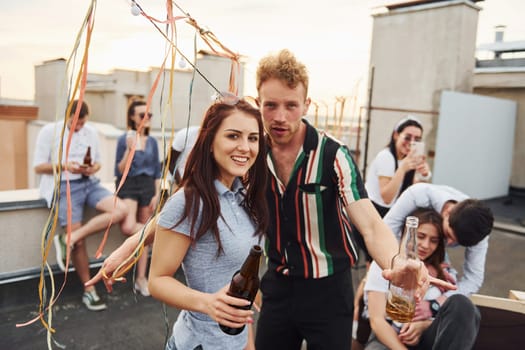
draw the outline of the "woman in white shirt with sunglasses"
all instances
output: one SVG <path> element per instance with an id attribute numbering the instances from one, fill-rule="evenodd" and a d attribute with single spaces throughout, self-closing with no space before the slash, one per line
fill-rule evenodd
<path id="1" fill-rule="evenodd" d="M 430 169 L 423 152 L 418 152 L 414 146 L 414 142 L 421 142 L 423 132 L 423 128 L 419 120 L 411 116 L 408 116 L 397 123 L 392 133 L 390 141 L 386 148 L 380 151 L 370 165 L 366 178 L 365 186 L 369 196 L 382 218 L 393 205 L 400 194 L 409 186 L 418 181 L 428 181 L 431 176 Z"/>

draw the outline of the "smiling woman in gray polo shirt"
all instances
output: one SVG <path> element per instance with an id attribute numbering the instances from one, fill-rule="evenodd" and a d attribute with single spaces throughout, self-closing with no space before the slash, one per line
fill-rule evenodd
<path id="1" fill-rule="evenodd" d="M 152 255 L 149 286 L 152 296 L 182 310 L 173 328 L 173 333 L 165 349 L 243 349 L 248 341 L 248 326 L 240 334 L 233 336 L 222 332 L 218 323 L 236 329 L 253 322 L 251 310 L 235 308 L 247 306 L 249 302 L 226 294 L 232 275 L 240 268 L 252 245 L 258 244 L 267 227 L 268 214 L 264 194 L 267 173 L 262 152 L 265 148 L 262 123 L 259 111 L 245 101 L 237 99 L 233 101 L 216 103 L 208 109 L 198 137 L 187 161 L 187 166 L 179 189 L 165 204 L 159 218 Z M 186 285 L 172 277 L 181 265 L 186 277 Z"/>

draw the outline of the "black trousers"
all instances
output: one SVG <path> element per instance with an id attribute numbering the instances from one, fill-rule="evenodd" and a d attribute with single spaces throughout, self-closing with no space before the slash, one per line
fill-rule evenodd
<path id="1" fill-rule="evenodd" d="M 272 269 L 267 270 L 261 281 L 261 289 L 263 297 L 262 308 L 257 322 L 256 339 L 256 350 L 300 350 L 303 339 L 307 342 L 307 350 L 348 350 L 351 346 L 353 315 L 353 293 L 351 272 L 350 268 L 345 271 L 326 278 L 305 280 L 301 278 L 288 277 L 277 273 Z"/>
<path id="2" fill-rule="evenodd" d="M 364 298 L 362 295 L 359 301 L 359 313 L 357 325 L 356 336 L 356 341 L 364 346 L 365 346 L 369 338 L 372 331 L 369 319 L 363 316 L 363 311 L 365 306 L 364 303 Z"/>

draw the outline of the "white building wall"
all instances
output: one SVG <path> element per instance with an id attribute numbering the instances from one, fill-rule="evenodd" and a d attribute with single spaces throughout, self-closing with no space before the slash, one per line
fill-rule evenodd
<path id="1" fill-rule="evenodd" d="M 389 141 L 394 125 L 407 114 L 417 115 L 422 121 L 424 128 L 424 136 L 429 154 L 433 156 L 435 149 L 435 134 L 441 91 L 446 90 L 468 92 L 472 92 L 472 74 L 475 64 L 474 55 L 479 7 L 468 1 L 456 0 L 416 6 L 390 11 L 386 13 L 374 15 L 370 65 L 374 70 L 372 97 L 372 107 L 418 111 L 412 112 L 371 109 L 370 137 L 367 166 L 375 156 Z"/>
<path id="2" fill-rule="evenodd" d="M 162 126 L 161 119 L 165 120 L 164 128 L 168 130 L 172 128 L 179 129 L 186 126 L 189 120 L 189 125 L 198 125 L 211 102 L 216 90 L 223 91 L 228 90 L 231 63 L 230 59 L 206 53 L 199 53 L 196 62 L 196 66 L 200 73 L 206 77 L 207 81 L 199 74 L 195 72 L 193 84 L 193 69 L 175 69 L 173 73 L 173 92 L 171 104 L 166 103 L 170 88 L 171 72 L 166 69 L 160 78 L 151 100 L 150 110 L 154 115 L 152 122 L 152 129 L 161 130 Z M 128 101 L 130 96 L 140 96 L 147 100 L 159 72 L 160 68 L 154 67 L 146 71 L 117 69 L 107 74 L 88 73 L 87 84 L 85 92 L 85 99 L 90 107 L 90 120 L 103 123 L 107 123 L 121 129 L 126 129 L 126 118 Z M 57 113 L 62 117 L 64 107 L 57 108 L 57 101 L 65 105 L 64 97 L 58 96 L 66 96 L 67 90 L 61 87 L 65 84 L 66 68 L 66 60 L 58 59 L 35 66 L 35 103 L 39 108 L 39 120 L 54 121 Z M 241 63 L 238 79 L 239 93 L 243 96 L 244 84 L 244 64 Z M 190 88 L 191 92 L 191 113 L 190 110 Z"/>
<path id="3" fill-rule="evenodd" d="M 474 93 L 499 98 L 514 100 L 518 103 L 514 139 L 512 170 L 510 184 L 512 188 L 523 190 L 525 189 L 525 136 L 525 106 L 525 68 L 516 68 L 512 69 L 505 68 L 501 69 L 478 69 L 474 76 Z"/>
<path id="4" fill-rule="evenodd" d="M 66 61 L 63 59 L 59 59 L 55 60 L 51 60 L 35 66 L 35 105 L 40 108 L 38 118 L 42 120 L 54 121 L 59 110 L 57 107 L 57 99 L 60 93 L 64 96 L 68 86 L 65 85 L 66 69 Z"/>

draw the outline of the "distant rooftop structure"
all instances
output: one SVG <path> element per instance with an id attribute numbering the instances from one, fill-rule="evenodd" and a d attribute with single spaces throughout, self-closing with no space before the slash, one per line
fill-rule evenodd
<path id="1" fill-rule="evenodd" d="M 33 100 L 20 99 L 6 98 L 0 97 L 0 106 L 34 106 L 35 104 Z"/>
<path id="2" fill-rule="evenodd" d="M 525 52 L 525 40 L 519 40 L 521 41 L 501 42 L 497 42 L 482 44 L 477 47 L 477 50 L 484 50 L 491 51 L 496 53 L 521 52 Z"/>
<path id="3" fill-rule="evenodd" d="M 525 40 L 513 41 L 504 42 L 505 25 L 499 25 L 495 27 L 495 42 L 482 44 L 477 47 L 478 56 L 483 52 L 488 53 L 492 53 L 492 57 L 480 59 L 479 57 L 476 62 L 476 68 L 493 70 L 499 68 L 507 70 L 515 68 L 521 70 L 525 69 Z"/>
<path id="4" fill-rule="evenodd" d="M 406 0 L 404 1 L 397 1 L 389 3 L 384 5 L 388 10 L 393 10 L 412 6 L 429 4 L 441 2 L 449 2 L 452 0 Z M 482 0 L 468 0 L 473 3 L 477 2 L 484 1 Z"/>
<path id="5" fill-rule="evenodd" d="M 397 0 L 398 1 L 392 0 L 384 0 L 382 5 L 377 5 L 372 8 L 372 17 L 380 16 L 384 15 L 388 13 L 400 13 L 408 11 L 413 11 L 426 10 L 436 8 L 445 7 L 451 5 L 467 4 L 475 8 L 481 9 L 476 3 L 485 0 L 403 0 L 405 1 Z"/>
<path id="6" fill-rule="evenodd" d="M 66 62 L 66 59 L 64 58 L 55 58 L 57 59 L 52 59 L 46 60 L 42 63 L 44 64 L 47 64 L 55 62 Z"/>

